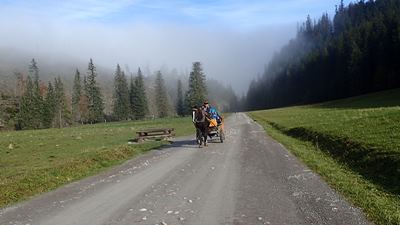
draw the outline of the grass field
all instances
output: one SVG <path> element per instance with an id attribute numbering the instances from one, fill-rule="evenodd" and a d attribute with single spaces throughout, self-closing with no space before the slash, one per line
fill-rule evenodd
<path id="1" fill-rule="evenodd" d="M 378 224 L 400 224 L 400 89 L 337 101 L 313 105 L 250 112 L 249 115 L 264 127 L 269 134 L 287 147 L 306 164 L 320 174 L 329 183 L 356 205 L 362 208 L 371 220 Z"/>
<path id="2" fill-rule="evenodd" d="M 136 135 L 135 131 L 142 129 L 161 127 L 174 127 L 177 136 L 192 134 L 194 129 L 190 118 L 170 118 L 147 121 L 116 122 L 112 123 L 89 125 L 60 129 L 49 129 L 25 131 L 0 132 L 0 208 L 43 192 L 49 191 L 69 182 L 91 175 L 122 162 L 148 150 L 160 147 L 168 142 L 156 141 L 140 144 L 128 145 L 128 141 Z"/>

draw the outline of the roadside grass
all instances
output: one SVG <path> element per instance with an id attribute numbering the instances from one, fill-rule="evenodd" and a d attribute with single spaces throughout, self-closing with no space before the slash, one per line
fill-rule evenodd
<path id="1" fill-rule="evenodd" d="M 249 112 L 250 116 L 264 127 L 268 134 L 283 144 L 312 169 L 319 173 L 327 182 L 365 212 L 370 220 L 378 224 L 400 224 L 400 89 L 342 100 L 313 105 Z"/>
<path id="2" fill-rule="evenodd" d="M 4 207 L 35 195 L 49 191 L 68 183 L 97 173 L 132 158 L 137 155 L 169 143 L 165 141 L 152 141 L 139 144 L 128 145 L 128 141 L 136 136 L 136 131 L 141 129 L 167 127 L 174 127 L 177 136 L 188 135 L 195 132 L 190 118 L 184 118 L 170 118 L 145 121 L 136 121 L 118 122 L 79 126 L 61 129 L 46 129 L 40 130 L 0 132 L 0 207 Z"/>

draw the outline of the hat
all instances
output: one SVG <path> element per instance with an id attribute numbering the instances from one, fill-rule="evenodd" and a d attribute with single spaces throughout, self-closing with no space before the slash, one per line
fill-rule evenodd
<path id="1" fill-rule="evenodd" d="M 207 100 L 205 100 L 203 104 L 205 104 L 203 105 L 209 104 Z"/>

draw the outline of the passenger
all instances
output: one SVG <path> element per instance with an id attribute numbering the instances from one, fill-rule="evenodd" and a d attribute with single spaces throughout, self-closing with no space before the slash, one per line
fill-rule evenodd
<path id="1" fill-rule="evenodd" d="M 217 123 L 220 124 L 222 123 L 222 118 L 219 114 L 217 110 L 213 107 L 209 105 L 208 101 L 204 101 L 203 106 L 205 111 L 210 119 L 216 119 Z"/>

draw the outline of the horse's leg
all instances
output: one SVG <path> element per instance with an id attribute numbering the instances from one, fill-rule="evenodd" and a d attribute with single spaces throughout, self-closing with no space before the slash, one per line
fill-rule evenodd
<path id="1" fill-rule="evenodd" d="M 204 140 L 204 146 L 207 146 L 207 137 L 208 133 L 207 135 L 208 131 L 207 129 L 209 128 L 205 125 L 207 124 L 204 124 L 204 130 L 203 134 Z"/>
<path id="2" fill-rule="evenodd" d="M 196 140 L 197 144 L 201 144 L 201 132 L 199 128 L 198 127 L 197 125 L 196 127 Z"/>
<path id="3" fill-rule="evenodd" d="M 202 134 L 201 129 L 199 126 L 197 129 L 197 139 L 199 147 L 203 146 L 202 145 Z"/>

